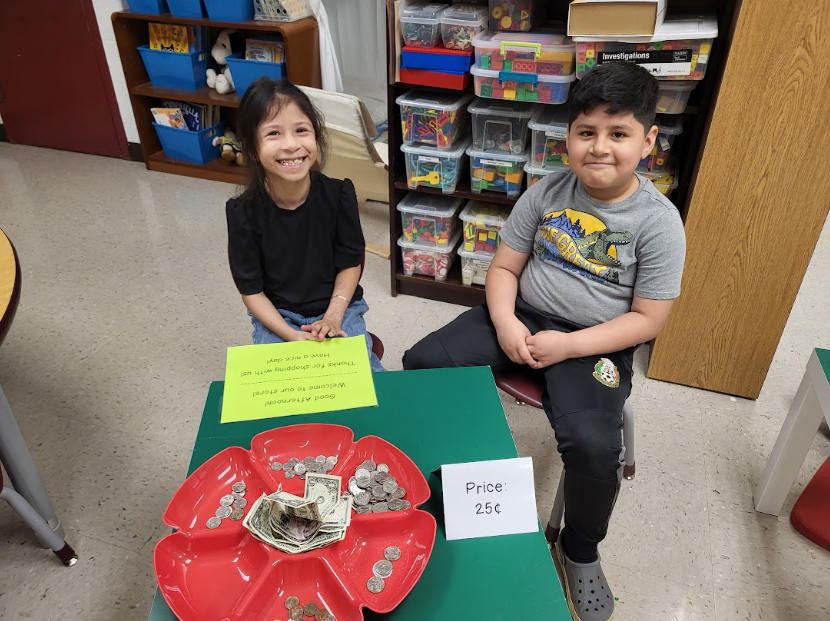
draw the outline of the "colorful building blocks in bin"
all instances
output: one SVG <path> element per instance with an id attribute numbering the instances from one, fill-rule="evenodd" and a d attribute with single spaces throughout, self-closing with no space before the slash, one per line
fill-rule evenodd
<path id="1" fill-rule="evenodd" d="M 714 15 L 685 17 L 668 17 L 652 37 L 615 37 L 613 41 L 595 37 L 578 36 L 572 37 L 577 43 L 577 78 L 581 78 L 598 64 L 605 62 L 629 61 L 644 65 L 658 80 L 701 80 L 705 76 L 712 44 L 718 33 L 717 21 Z"/>
<path id="2" fill-rule="evenodd" d="M 484 97 L 551 104 L 560 104 L 566 102 L 571 84 L 576 78 L 574 74 L 563 76 L 556 76 L 533 74 L 526 74 L 483 69 L 473 65 L 470 70 L 474 77 L 474 86 L 476 95 Z"/>
<path id="3" fill-rule="evenodd" d="M 439 188 L 446 194 L 454 193 L 466 164 L 466 159 L 465 151 L 470 144 L 469 138 L 449 150 L 440 150 L 433 147 L 402 144 L 401 149 L 405 154 L 405 160 L 408 188 L 414 189 L 420 186 Z"/>
<path id="4" fill-rule="evenodd" d="M 656 112 L 664 114 L 682 114 L 685 110 L 692 91 L 698 83 L 695 81 L 659 81 L 658 101 L 656 107 Z"/>
<path id="5" fill-rule="evenodd" d="M 400 20 L 400 26 L 405 45 L 413 47 L 424 47 L 428 48 L 437 46 L 441 41 L 441 14 L 448 7 L 444 4 L 415 3 L 402 10 Z"/>
<path id="6" fill-rule="evenodd" d="M 499 233 L 511 211 L 509 206 L 495 204 L 474 200 L 470 200 L 459 216 L 463 224 L 463 249 L 470 252 L 483 252 L 494 255 L 500 240 Z"/>
<path id="7" fill-rule="evenodd" d="M 527 176 L 527 187 L 529 188 L 542 179 L 550 174 L 555 172 L 562 173 L 566 173 L 570 171 L 570 167 L 563 165 L 552 165 L 545 168 L 541 167 L 529 160 L 524 166 L 524 170 Z"/>
<path id="8" fill-rule="evenodd" d="M 520 73 L 531 73 L 545 75 L 569 75 L 574 73 L 574 60 L 575 44 L 564 34 L 552 31 L 540 31 L 529 33 L 502 32 L 486 31 L 477 36 L 473 41 L 476 58 L 475 62 L 479 68 Z"/>
<path id="9" fill-rule="evenodd" d="M 478 6 L 461 4 L 449 7 L 441 15 L 441 33 L 444 47 L 448 49 L 461 50 L 472 50 L 472 40 L 487 26 L 487 8 Z"/>
<path id="10" fill-rule="evenodd" d="M 489 26 L 491 30 L 504 30 L 529 31 L 543 19 L 542 10 L 545 4 L 539 0 L 489 0 Z"/>
<path id="11" fill-rule="evenodd" d="M 524 102 L 494 101 L 483 99 L 476 99 L 466 108 L 471 113 L 472 127 L 473 148 L 478 149 L 498 152 L 503 151 L 516 154 L 523 153 L 526 149 L 528 141 L 528 123 L 538 108 L 533 103 Z"/>
<path id="12" fill-rule="evenodd" d="M 463 205 L 464 199 L 413 192 L 409 192 L 397 206 L 397 210 L 401 212 L 403 237 L 406 241 L 438 246 L 446 246 L 456 230 L 459 223 L 456 215 Z"/>
<path id="13" fill-rule="evenodd" d="M 457 94 L 411 90 L 396 99 L 396 103 L 400 105 L 403 143 L 410 144 L 432 145 L 440 149 L 448 149 L 453 147 L 455 142 L 467 132 L 468 113 L 465 106 L 473 97 L 468 94 Z"/>
<path id="14" fill-rule="evenodd" d="M 471 179 L 470 183 L 472 192 L 479 193 L 485 190 L 505 193 L 510 197 L 518 197 L 521 191 L 524 174 L 523 166 L 528 158 L 528 153 L 516 154 L 504 152 L 495 154 L 469 147 L 466 152 L 470 159 Z"/>
<path id="15" fill-rule="evenodd" d="M 568 109 L 563 106 L 545 106 L 540 108 L 528 124 L 532 137 L 532 144 L 530 160 L 534 166 L 541 168 L 558 167 L 563 165 L 568 166 L 569 162 L 566 144 L 566 139 L 568 119 Z"/>
<path id="16" fill-rule="evenodd" d="M 401 249 L 402 255 L 403 271 L 406 276 L 420 275 L 431 276 L 437 281 L 445 281 L 456 256 L 455 250 L 461 236 L 461 231 L 457 230 L 448 243 L 443 246 L 428 245 L 420 242 L 408 241 L 402 236 L 397 242 Z"/>
<path id="17" fill-rule="evenodd" d="M 679 183 L 673 167 L 671 164 L 665 172 L 648 172 L 640 173 L 654 184 L 655 188 L 668 198 L 670 198 L 672 191 L 678 187 Z"/>
<path id="18" fill-rule="evenodd" d="M 472 252 L 465 250 L 463 246 L 458 248 L 458 253 L 461 258 L 461 263 L 462 283 L 464 286 L 481 285 L 485 285 L 487 273 L 494 255 L 486 252 Z"/>
<path id="19" fill-rule="evenodd" d="M 682 117 L 677 115 L 657 115 L 656 122 L 658 128 L 658 132 L 653 149 L 649 155 L 641 161 L 638 167 L 638 171 L 647 170 L 653 172 L 662 172 L 666 170 L 668 166 L 668 161 L 671 155 L 671 148 L 676 136 L 683 132 L 683 128 Z"/>

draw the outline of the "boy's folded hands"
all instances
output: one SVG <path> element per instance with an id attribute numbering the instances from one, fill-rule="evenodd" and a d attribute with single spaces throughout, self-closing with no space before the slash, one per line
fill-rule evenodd
<path id="1" fill-rule="evenodd" d="M 549 366 L 570 358 L 569 347 L 570 343 L 568 334 L 552 330 L 545 330 L 530 336 L 526 339 L 526 345 L 529 352 L 532 357 L 537 363 L 536 368 L 541 368 Z"/>
<path id="2" fill-rule="evenodd" d="M 530 331 L 515 315 L 512 319 L 508 319 L 502 324 L 496 326 L 498 342 L 500 346 L 507 356 L 514 362 L 520 364 L 526 364 L 533 368 L 539 368 L 539 364 L 534 358 L 529 350 L 527 343 L 527 339 L 531 337 Z"/>

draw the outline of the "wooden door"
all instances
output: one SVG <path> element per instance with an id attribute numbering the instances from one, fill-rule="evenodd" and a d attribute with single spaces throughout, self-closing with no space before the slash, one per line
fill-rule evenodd
<path id="1" fill-rule="evenodd" d="M 0 114 L 11 142 L 116 157 L 128 157 L 127 144 L 91 0 L 42 0 L 38 3 L 15 0 L 0 0 Z"/>

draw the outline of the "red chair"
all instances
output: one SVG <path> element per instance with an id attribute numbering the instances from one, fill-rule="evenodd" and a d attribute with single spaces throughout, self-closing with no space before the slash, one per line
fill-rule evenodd
<path id="1" fill-rule="evenodd" d="M 542 398 L 544 383 L 542 374 L 538 371 L 529 368 L 519 371 L 494 375 L 497 387 L 516 399 L 518 404 L 522 405 L 526 404 L 539 409 L 543 409 Z M 623 408 L 623 439 L 625 464 L 623 468 L 623 477 L 629 481 L 635 478 L 634 431 L 633 409 L 627 399 Z M 555 543 L 558 537 L 564 515 L 564 470 L 558 484 L 556 495 L 550 519 L 545 531 L 545 537 L 551 544 Z"/>

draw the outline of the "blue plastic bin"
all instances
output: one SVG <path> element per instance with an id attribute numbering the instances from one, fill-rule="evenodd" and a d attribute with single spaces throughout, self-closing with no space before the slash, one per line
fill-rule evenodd
<path id="1" fill-rule="evenodd" d="M 206 72 L 208 65 L 208 51 L 183 53 L 155 50 L 150 49 L 148 45 L 143 45 L 138 48 L 150 79 L 154 86 L 194 91 L 206 85 Z"/>
<path id="2" fill-rule="evenodd" d="M 253 20 L 254 13 L 253 0 L 204 0 L 207 10 L 210 19 L 215 21 L 234 22 L 243 22 Z"/>
<path id="3" fill-rule="evenodd" d="M 215 126 L 199 131 L 190 131 L 153 123 L 165 154 L 169 158 L 203 165 L 220 157 L 221 146 L 214 147 L 211 143 L 213 139 L 224 134 L 225 123 L 221 122 Z"/>
<path id="4" fill-rule="evenodd" d="M 202 0 L 167 0 L 171 15 L 179 17 L 198 18 L 202 18 L 206 16 L 206 11 Z"/>
<path id="5" fill-rule="evenodd" d="M 254 60 L 248 60 L 244 59 L 244 53 L 237 53 L 226 58 L 231 74 L 237 94 L 240 98 L 242 97 L 252 82 L 261 77 L 266 76 L 275 80 L 278 80 L 287 78 L 287 68 L 285 63 L 273 63 Z"/>
<path id="6" fill-rule="evenodd" d="M 456 73 L 469 71 L 474 59 L 472 52 L 466 53 L 447 53 L 443 50 L 437 52 L 426 49 L 418 49 L 414 50 L 401 50 L 401 68 L 418 69 L 439 72 Z"/>
<path id="7" fill-rule="evenodd" d="M 164 14 L 168 12 L 168 8 L 166 0 L 128 0 L 128 6 L 130 11 L 136 13 L 158 15 Z"/>

